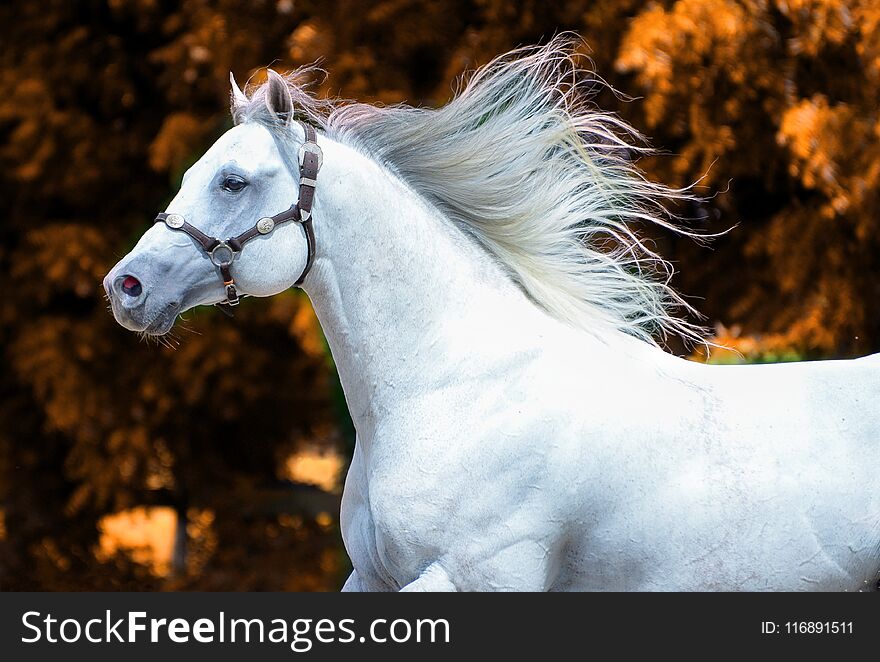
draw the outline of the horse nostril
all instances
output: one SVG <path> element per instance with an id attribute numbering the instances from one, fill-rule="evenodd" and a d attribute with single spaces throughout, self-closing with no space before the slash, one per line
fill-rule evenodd
<path id="1" fill-rule="evenodd" d="M 122 289 L 125 294 L 129 296 L 136 297 L 142 293 L 142 287 L 140 281 L 131 275 L 127 275 L 122 282 Z"/>

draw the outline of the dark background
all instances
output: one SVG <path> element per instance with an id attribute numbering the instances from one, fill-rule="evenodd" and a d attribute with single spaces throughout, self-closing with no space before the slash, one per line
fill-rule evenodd
<path id="1" fill-rule="evenodd" d="M 330 358 L 306 298 L 299 292 L 245 302 L 233 322 L 213 310 L 192 311 L 166 347 L 144 342 L 115 324 L 101 295 L 100 279 L 172 197 L 182 172 L 228 127 L 228 72 L 243 82 L 269 64 L 282 71 L 320 59 L 329 76 L 315 91 L 373 102 L 437 105 L 449 99 L 455 77 L 509 49 L 573 29 L 585 38 L 597 72 L 632 101 L 602 90 L 596 102 L 644 131 L 661 153 L 640 163 L 652 178 L 680 187 L 696 181 L 707 202 L 676 211 L 711 231 L 734 229 L 705 249 L 685 240 L 657 234 L 659 250 L 681 270 L 674 283 L 706 317 L 718 340 L 740 351 L 714 353 L 713 361 L 757 361 L 858 356 L 880 350 L 880 256 L 878 236 L 880 153 L 880 6 L 873 0 L 573 0 L 560 2 L 285 0 L 45 0 L 0 6 L 0 352 L 0 588 L 7 590 L 159 589 L 302 590 L 338 589 L 347 570 L 336 523 L 339 477 L 310 488 L 308 471 L 290 471 L 291 458 L 329 453 L 331 472 L 343 471 L 353 437 Z"/>

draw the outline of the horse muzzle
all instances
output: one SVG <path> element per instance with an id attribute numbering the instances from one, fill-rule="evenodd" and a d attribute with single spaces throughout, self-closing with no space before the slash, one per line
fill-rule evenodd
<path id="1" fill-rule="evenodd" d="M 143 276 L 127 265 L 118 265 L 103 279 L 103 285 L 114 316 L 118 323 L 127 329 L 152 335 L 164 335 L 170 331 L 181 309 L 180 298 L 160 296 L 149 287 Z"/>

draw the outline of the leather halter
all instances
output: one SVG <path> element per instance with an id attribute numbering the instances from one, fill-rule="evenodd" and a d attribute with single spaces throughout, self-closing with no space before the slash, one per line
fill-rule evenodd
<path id="1" fill-rule="evenodd" d="M 293 220 L 301 225 L 306 235 L 308 249 L 307 262 L 294 286 L 300 286 L 313 265 L 316 249 L 316 242 L 312 220 L 312 209 L 318 174 L 323 161 L 322 151 L 317 143 L 317 133 L 311 125 L 300 122 L 305 132 L 305 141 L 301 146 L 299 152 L 300 179 L 299 198 L 290 208 L 271 217 L 262 217 L 250 228 L 237 236 L 224 240 L 207 235 L 186 221 L 182 215 L 175 213 L 159 213 L 153 222 L 162 222 L 170 229 L 183 232 L 190 236 L 208 256 L 213 264 L 218 268 L 226 293 L 226 299 L 216 304 L 226 315 L 233 316 L 232 308 L 240 303 L 231 269 L 234 260 L 247 242 L 259 236 L 271 233 L 277 225 Z"/>

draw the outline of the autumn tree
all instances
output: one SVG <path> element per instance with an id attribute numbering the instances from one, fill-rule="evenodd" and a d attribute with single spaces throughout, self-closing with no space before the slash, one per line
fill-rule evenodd
<path id="1" fill-rule="evenodd" d="M 740 224 L 716 244 L 717 257 L 702 256 L 690 248 L 681 251 L 683 289 L 706 296 L 705 311 L 726 325 L 740 324 L 747 334 L 762 336 L 739 345 L 754 352 L 795 350 L 807 356 L 851 356 L 877 351 L 880 342 L 880 297 L 878 224 L 880 180 L 880 136 L 877 112 L 880 102 L 880 6 L 875 2 L 856 0 L 738 1 L 683 0 L 665 5 L 651 5 L 639 13 L 623 35 L 616 63 L 617 70 L 631 75 L 644 98 L 634 119 L 673 154 L 651 169 L 666 180 L 681 186 L 706 174 L 702 182 L 713 191 L 727 190 L 711 202 L 719 218 L 714 228 Z"/>
<path id="2" fill-rule="evenodd" d="M 850 356 L 880 350 L 880 254 L 877 229 L 880 182 L 880 6 L 867 0 L 566 0 L 550 3 L 533 0 L 396 0 L 319 2 L 315 0 L 50 0 L 1 5 L 0 192 L 5 203 L 0 242 L 0 340 L 5 368 L 0 375 L 0 585 L 4 588 L 331 588 L 343 571 L 334 524 L 319 514 L 330 507 L 317 494 L 280 482 L 282 461 L 303 439 L 335 444 L 346 436 L 340 396 L 319 330 L 304 295 L 291 292 L 267 301 L 246 301 L 234 322 L 207 310 L 193 311 L 167 347 L 150 346 L 117 326 L 104 307 L 99 280 L 173 196 L 183 170 L 228 126 L 228 72 L 245 81 L 268 65 L 284 70 L 318 60 L 330 75 L 315 86 L 315 93 L 382 103 L 442 104 L 452 95 L 456 78 L 500 53 L 568 29 L 581 34 L 596 71 L 610 86 L 597 86 L 595 101 L 644 131 L 659 152 L 639 163 L 649 177 L 677 186 L 695 185 L 703 201 L 673 210 L 707 232 L 724 232 L 709 249 L 670 235 L 651 237 L 680 270 L 675 282 L 727 341 L 750 358 Z M 100 517 L 123 508 L 168 503 L 187 517 L 191 530 L 189 566 L 173 580 L 162 580 L 125 556 L 96 557 Z"/>
<path id="3" fill-rule="evenodd" d="M 283 483 L 283 461 L 303 439 L 336 444 L 339 436 L 332 403 L 333 389 L 322 339 L 304 295 L 291 293 L 266 303 L 246 302 L 234 323 L 208 309 L 194 312 L 165 347 L 151 345 L 118 327 L 105 308 L 100 279 L 168 201 L 183 169 L 228 123 L 226 106 L 230 62 L 257 67 L 281 51 L 294 22 L 279 26 L 274 5 L 260 13 L 250 2 L 166 3 L 144 2 L 56 2 L 3 5 L 0 18 L 7 30 L 0 57 L 4 97 L 0 103 L 2 190 L 6 205 L 0 262 L 7 295 L 0 304 L 5 369 L 0 377 L 0 484 L 5 534 L 0 551 L 0 584 L 5 588 L 99 588 L 160 586 L 157 580 L 119 556 L 102 562 L 95 557 L 101 516 L 135 505 L 170 504 L 192 528 L 202 521 L 202 542 L 192 541 L 191 568 L 181 568 L 172 586 L 215 588 L 335 588 L 341 568 L 332 522 L 318 516 L 334 503 Z"/>

